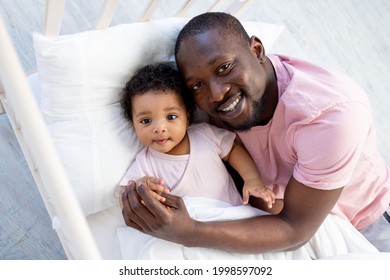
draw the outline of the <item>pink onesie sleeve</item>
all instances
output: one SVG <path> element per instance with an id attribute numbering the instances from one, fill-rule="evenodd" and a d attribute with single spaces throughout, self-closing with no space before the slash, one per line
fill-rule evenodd
<path id="1" fill-rule="evenodd" d="M 236 134 L 230 131 L 225 129 L 219 128 L 213 125 L 207 125 L 209 136 L 219 150 L 217 151 L 220 157 L 220 158 L 224 158 L 227 154 L 228 155 L 232 148 L 234 141 L 236 137 Z"/>

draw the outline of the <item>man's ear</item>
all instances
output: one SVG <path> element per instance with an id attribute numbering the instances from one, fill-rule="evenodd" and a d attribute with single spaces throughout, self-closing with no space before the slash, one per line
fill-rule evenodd
<path id="1" fill-rule="evenodd" d="M 256 36 L 252 36 L 250 39 L 250 47 L 252 52 L 257 58 L 260 62 L 264 62 L 266 56 L 264 47 L 260 39 Z"/>

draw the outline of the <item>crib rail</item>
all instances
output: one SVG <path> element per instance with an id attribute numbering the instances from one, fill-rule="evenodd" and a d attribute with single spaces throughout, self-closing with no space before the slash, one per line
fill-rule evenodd
<path id="1" fill-rule="evenodd" d="M 28 164 L 46 207 L 52 219 L 56 217 L 63 222 L 57 232 L 68 258 L 81 259 L 100 259 L 101 257 L 80 206 L 69 182 L 46 127 L 34 97 L 3 22 L 0 19 L 0 98 L 3 110 L 7 113 L 8 117 Z M 65 236 L 78 236 L 72 242 L 75 249 L 71 252 L 67 249 Z"/>

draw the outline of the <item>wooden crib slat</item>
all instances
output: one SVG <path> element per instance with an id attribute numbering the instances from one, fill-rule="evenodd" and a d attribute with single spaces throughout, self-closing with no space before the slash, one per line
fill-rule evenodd
<path id="1" fill-rule="evenodd" d="M 101 13 L 100 17 L 95 26 L 95 29 L 103 29 L 109 27 L 111 23 L 113 17 L 119 5 L 120 1 L 121 0 L 105 0 Z"/>
<path id="2" fill-rule="evenodd" d="M 0 102 L 0 115 L 5 113 L 5 110 L 2 104 L 2 102 Z M 0 96 L 2 93 L 1 84 L 0 87 Z"/>
<path id="3" fill-rule="evenodd" d="M 62 19 L 64 11 L 65 5 L 65 0 L 47 0 L 46 3 L 45 20 L 44 35 L 50 37 L 55 37 L 59 35 L 61 29 Z"/>
<path id="4" fill-rule="evenodd" d="M 176 15 L 178 17 L 183 17 L 187 16 L 187 12 L 193 7 L 196 1 L 197 0 L 189 0 L 183 5 L 182 9 L 180 9 Z"/>
<path id="5" fill-rule="evenodd" d="M 150 0 L 148 4 L 146 6 L 143 13 L 140 18 L 140 21 L 145 21 L 150 20 L 150 19 L 152 15 L 158 7 L 162 1 L 160 0 Z"/>

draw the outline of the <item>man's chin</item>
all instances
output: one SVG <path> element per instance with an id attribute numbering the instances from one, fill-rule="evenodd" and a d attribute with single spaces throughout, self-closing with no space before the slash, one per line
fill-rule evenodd
<path id="1" fill-rule="evenodd" d="M 244 132 L 250 130 L 253 126 L 253 124 L 252 123 L 236 124 L 232 124 L 225 121 L 223 121 L 223 122 L 227 129 L 236 131 L 240 132 Z"/>
<path id="2" fill-rule="evenodd" d="M 263 113 L 264 103 L 265 105 L 265 98 L 263 94 L 263 97 L 258 101 L 253 101 L 252 104 L 252 109 L 251 113 L 247 115 L 246 122 L 245 120 L 242 124 L 238 123 L 231 122 L 231 123 L 224 121 L 225 125 L 232 130 L 240 132 L 245 132 L 258 125 L 265 125 L 259 123 L 260 118 Z M 245 118 L 243 114 L 242 113 L 241 118 L 241 119 Z"/>

